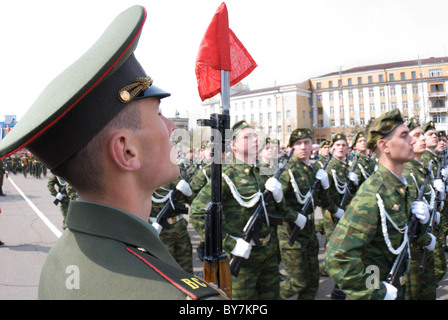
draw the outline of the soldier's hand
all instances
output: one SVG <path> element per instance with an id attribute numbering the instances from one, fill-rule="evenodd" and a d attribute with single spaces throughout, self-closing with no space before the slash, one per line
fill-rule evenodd
<path id="1" fill-rule="evenodd" d="M 358 177 L 356 173 L 354 172 L 349 172 L 348 177 L 355 185 L 358 185 Z"/>
<path id="2" fill-rule="evenodd" d="M 232 251 L 230 252 L 235 256 L 237 256 L 246 259 L 248 259 L 251 251 L 252 246 L 242 238 L 237 238 L 236 240 L 236 244 Z"/>
<path id="3" fill-rule="evenodd" d="M 335 216 L 339 219 L 341 219 L 343 215 L 345 212 L 343 209 L 339 208 L 338 209 L 335 214 Z"/>
<path id="4" fill-rule="evenodd" d="M 270 191 L 273 195 L 275 201 L 278 203 L 282 200 L 283 197 L 282 186 L 281 184 L 276 178 L 272 177 L 268 179 L 265 184 L 265 188 Z"/>
<path id="5" fill-rule="evenodd" d="M 431 243 L 429 245 L 422 247 L 428 250 L 429 251 L 433 251 L 435 247 L 436 243 L 436 238 L 433 234 L 429 233 L 428 234 L 430 235 L 431 239 Z"/>
<path id="6" fill-rule="evenodd" d="M 319 180 L 320 180 L 322 188 L 326 190 L 329 188 L 329 184 L 328 173 L 322 169 L 319 169 L 316 174 L 315 178 Z"/>
<path id="7" fill-rule="evenodd" d="M 160 235 L 161 229 L 162 231 L 162 226 L 156 222 L 152 223 L 152 225 L 156 230 Z"/>
<path id="8" fill-rule="evenodd" d="M 383 280 L 383 284 L 387 287 L 386 288 L 387 291 L 385 297 L 382 299 L 385 300 L 396 300 L 397 294 L 398 291 L 396 287 L 384 281 Z"/>
<path id="9" fill-rule="evenodd" d="M 186 182 L 183 178 L 182 181 L 181 179 L 177 185 L 176 184 L 176 189 L 183 193 L 185 196 L 190 197 L 192 194 L 192 190 L 188 182 Z"/>
<path id="10" fill-rule="evenodd" d="M 304 214 L 298 213 L 297 219 L 296 219 L 294 223 L 300 228 L 301 231 L 305 226 L 307 220 L 306 216 L 302 215 Z"/>
<path id="11" fill-rule="evenodd" d="M 414 201 L 411 207 L 411 211 L 413 215 L 414 214 L 421 224 L 425 224 L 428 222 L 429 218 L 429 211 L 428 206 L 425 202 L 421 201 Z"/>
<path id="12" fill-rule="evenodd" d="M 444 193 L 445 189 L 444 182 L 443 183 L 442 179 L 438 179 L 434 180 L 434 189 L 439 192 L 442 193 Z"/>

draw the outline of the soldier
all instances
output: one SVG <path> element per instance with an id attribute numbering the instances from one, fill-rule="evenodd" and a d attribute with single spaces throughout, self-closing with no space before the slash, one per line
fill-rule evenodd
<path id="1" fill-rule="evenodd" d="M 377 118 L 373 123 L 368 134 L 367 147 L 372 150 L 378 155 L 379 165 L 377 170 L 360 188 L 337 225 L 327 245 L 327 250 L 325 259 L 330 275 L 336 283 L 347 295 L 348 299 L 404 299 L 404 287 L 397 288 L 385 281 L 387 275 L 391 269 L 397 254 L 404 249 L 409 240 L 406 236 L 408 223 L 411 210 L 421 224 L 425 224 L 429 218 L 428 206 L 422 201 L 413 202 L 407 190 L 406 181 L 402 174 L 404 163 L 413 159 L 413 141 L 398 109 L 394 109 Z"/>
<path id="2" fill-rule="evenodd" d="M 55 174 L 63 178 L 78 191 L 79 200 L 71 202 L 66 220 L 67 228 L 48 255 L 41 272 L 38 299 L 195 299 L 219 297 L 219 292 L 205 282 L 183 271 L 160 240 L 156 231 L 148 222 L 151 205 L 151 195 L 160 186 L 179 177 L 179 167 L 169 159 L 173 143 L 169 140 L 175 124 L 159 113 L 160 100 L 171 95 L 156 86 L 140 65 L 134 53 L 146 19 L 146 10 L 140 6 L 133 6 L 119 15 L 94 45 L 78 60 L 62 73 L 48 86 L 21 120 L 0 144 L 0 156 L 5 156 L 25 146 Z"/>
<path id="3" fill-rule="evenodd" d="M 329 188 L 328 174 L 322 169 L 316 170 L 310 163 L 310 157 L 312 146 L 311 129 L 298 128 L 291 133 L 288 146 L 294 148 L 294 154 L 280 180 L 282 184 L 285 203 L 284 223 L 278 227 L 278 236 L 282 262 L 288 277 L 285 281 L 280 283 L 280 299 L 286 299 L 296 294 L 298 300 L 311 300 L 315 298 L 319 283 L 319 267 L 318 256 L 319 246 L 314 225 L 314 209 L 309 213 L 302 214 L 301 211 L 315 179 L 320 179 L 324 190 Z M 301 231 L 292 246 L 287 242 L 294 227 L 298 226 Z M 313 202 L 319 199 L 320 193 Z"/>
<path id="4" fill-rule="evenodd" d="M 339 206 L 343 197 L 348 179 L 351 179 L 357 186 L 357 177 L 353 174 L 349 176 L 349 172 L 348 170 L 349 166 L 346 162 L 346 158 L 348 150 L 348 146 L 345 134 L 337 134 L 332 138 L 331 147 L 333 150 L 333 156 L 328 165 L 326 170 L 330 178 L 330 186 L 328 194 L 329 200 L 328 205 L 323 207 L 324 211 L 323 214 L 324 228 L 328 240 L 337 222 L 342 216 L 344 213 L 345 208 L 340 208 Z"/>
<path id="5" fill-rule="evenodd" d="M 352 141 L 350 146 L 353 151 L 357 154 L 357 159 L 355 158 L 350 167 L 348 171 L 352 171 L 355 173 L 358 179 L 358 187 L 365 181 L 368 179 L 375 169 L 376 162 L 373 158 L 368 156 L 367 152 L 368 150 L 366 146 L 366 136 L 364 132 L 358 132 L 354 137 Z M 356 163 L 356 167 L 353 171 L 353 167 Z"/>
<path id="6" fill-rule="evenodd" d="M 259 244 L 247 243 L 243 238 L 243 229 L 257 207 L 262 201 L 262 193 L 265 188 L 273 193 L 274 201 L 266 205 L 266 213 L 281 214 L 284 207 L 283 195 L 281 185 L 276 179 L 260 174 L 260 168 L 255 166 L 257 151 L 257 137 L 253 128 L 245 121 L 239 121 L 232 126 L 233 138 L 231 145 L 234 155 L 234 162 L 227 165 L 223 172 L 222 195 L 222 225 L 223 247 L 228 256 L 238 256 L 244 258 L 238 277 L 232 277 L 232 299 L 236 300 L 259 299 L 278 299 L 279 295 L 278 243 L 275 227 L 269 224 L 267 217 L 259 233 Z M 209 182 L 202 189 L 193 201 L 191 207 L 191 218 L 192 224 L 200 235 L 204 236 L 204 207 L 209 203 L 211 195 L 211 183 Z"/>
<path id="7" fill-rule="evenodd" d="M 47 184 L 47 187 L 51 195 L 56 198 L 54 202 L 55 206 L 56 205 L 60 204 L 60 209 L 63 216 L 63 220 L 62 227 L 65 231 L 66 227 L 66 218 L 70 200 L 74 200 L 76 197 L 76 191 L 72 188 L 70 188 L 68 183 L 61 178 L 54 175 L 51 175 Z"/>
<path id="8" fill-rule="evenodd" d="M 278 158 L 279 147 L 280 145 L 279 140 L 275 139 L 272 139 L 268 137 L 260 144 L 259 149 L 259 161 L 258 166 L 263 166 L 269 168 L 273 168 L 277 166 L 277 162 L 275 160 L 279 159 Z"/>
<path id="9" fill-rule="evenodd" d="M 3 160 L 1 158 L 0 160 L 0 196 L 5 196 L 7 195 L 3 193 L 3 185 L 4 177 L 7 171 L 6 170 L 5 164 Z"/>
<path id="10" fill-rule="evenodd" d="M 434 235 L 430 235 L 430 242 L 422 243 L 412 242 L 410 248 L 410 257 L 411 259 L 406 284 L 406 291 L 405 298 L 408 300 L 434 300 L 436 296 L 436 289 L 434 273 L 434 261 L 433 250 L 436 242 Z M 421 160 L 422 155 L 426 149 L 426 140 L 419 122 L 416 118 L 411 118 L 406 124 L 410 131 L 409 133 L 413 140 L 414 159 L 404 164 L 403 176 L 405 177 L 409 186 L 409 194 L 416 201 L 418 193 L 425 180 L 426 175 L 426 171 Z M 428 204 L 435 205 L 434 193 L 429 183 L 425 192 L 425 199 Z M 425 248 L 429 250 L 427 256 L 425 267 L 422 273 L 419 269 L 421 261 Z M 439 185 L 443 182 L 439 181 Z"/>
<path id="11" fill-rule="evenodd" d="M 319 148 L 319 158 L 315 161 L 313 165 L 317 171 L 318 170 L 321 169 L 325 163 L 328 159 L 330 154 L 330 141 L 324 140 L 320 143 Z"/>
<path id="12" fill-rule="evenodd" d="M 437 177 L 438 168 L 440 164 L 436 150 L 439 140 L 435 126 L 432 120 L 422 126 L 426 140 L 426 149 L 422 157 L 422 161 L 426 167 L 431 159 L 434 163 L 433 172 L 434 177 Z M 434 233 L 437 239 L 437 245 L 433 253 L 434 254 L 435 278 L 436 283 L 440 282 L 445 274 L 447 269 L 446 264 L 446 260 L 445 256 L 444 251 L 446 244 L 442 234 L 443 223 L 443 217 L 446 213 L 447 208 L 443 208 L 441 218 L 442 219 L 441 224 L 435 227 Z M 446 178 L 448 173 L 445 168 L 441 168 L 441 174 Z"/>

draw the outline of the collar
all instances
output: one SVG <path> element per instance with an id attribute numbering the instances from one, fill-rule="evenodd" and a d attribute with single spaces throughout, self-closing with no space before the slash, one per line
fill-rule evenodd
<path id="1" fill-rule="evenodd" d="M 140 247 L 146 249 L 149 253 L 158 258 L 167 261 L 174 260 L 169 254 L 162 242 L 160 241 L 156 230 L 147 222 L 129 213 L 119 209 L 105 205 L 97 203 L 79 200 L 71 201 L 67 215 L 66 224 L 71 231 L 83 233 L 114 240 L 136 247 Z"/>

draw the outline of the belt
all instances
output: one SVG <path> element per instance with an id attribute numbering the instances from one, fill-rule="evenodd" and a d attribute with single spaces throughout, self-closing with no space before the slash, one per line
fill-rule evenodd
<path id="1" fill-rule="evenodd" d="M 263 247 L 267 245 L 270 239 L 270 234 L 267 235 L 267 236 L 263 238 L 259 238 L 260 245 L 257 246 L 257 245 L 254 240 L 252 240 L 250 241 L 250 245 L 254 247 Z M 239 238 L 237 237 L 230 235 L 229 235 L 232 239 L 236 240 Z"/>

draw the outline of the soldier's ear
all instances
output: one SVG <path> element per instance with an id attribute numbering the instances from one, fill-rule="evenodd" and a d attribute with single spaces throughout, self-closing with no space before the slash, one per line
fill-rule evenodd
<path id="1" fill-rule="evenodd" d="M 390 152 L 389 143 L 388 145 L 388 140 L 384 139 L 379 139 L 377 142 L 377 146 L 378 150 L 382 153 L 388 153 Z"/>
<path id="2" fill-rule="evenodd" d="M 141 165 L 138 152 L 139 151 L 138 146 L 136 143 L 136 139 L 133 139 L 133 130 L 121 129 L 111 136 L 109 143 L 109 148 L 108 148 L 111 159 L 117 167 L 125 171 L 134 171 L 139 169 Z"/>

